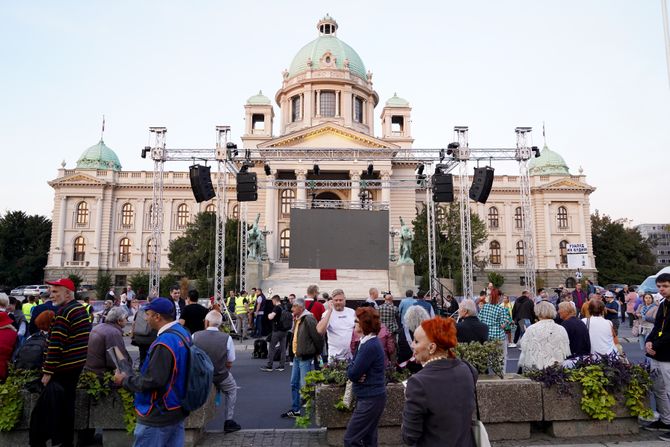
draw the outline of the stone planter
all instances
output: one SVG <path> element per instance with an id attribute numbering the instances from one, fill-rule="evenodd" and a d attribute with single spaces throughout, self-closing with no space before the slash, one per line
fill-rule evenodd
<path id="1" fill-rule="evenodd" d="M 507 375 L 504 380 L 494 376 L 480 376 L 477 385 L 477 405 L 479 409 L 480 418 L 485 424 L 490 440 L 530 439 L 530 422 L 542 421 L 542 393 L 540 384 L 517 375 Z M 329 385 L 319 385 L 316 389 L 314 403 L 316 424 L 327 428 L 327 438 L 329 445 L 340 447 L 343 443 L 343 436 L 351 413 L 335 410 L 335 404 L 342 398 L 344 387 Z M 379 424 L 379 444 L 387 446 L 403 446 L 400 430 L 404 400 L 404 387 L 400 384 L 388 384 L 387 389 L 387 402 Z"/>
<path id="2" fill-rule="evenodd" d="M 563 438 L 623 434 L 635 434 L 639 432 L 639 425 L 636 417 L 631 416 L 625 405 L 625 397 L 620 394 L 615 396 L 617 401 L 614 410 L 616 417 L 612 422 L 594 420 L 581 410 L 580 402 L 583 389 L 579 383 L 570 384 L 570 395 L 560 395 L 555 387 L 542 387 L 542 404 L 545 421 L 549 422 L 549 433 L 556 437 Z"/>
<path id="3" fill-rule="evenodd" d="M 92 400 L 84 390 L 77 390 L 75 408 L 75 430 L 94 429 L 101 429 L 103 433 L 103 444 L 107 447 L 126 447 L 133 444 L 133 436 L 126 431 L 126 426 L 123 418 L 124 410 L 121 398 L 115 391 L 97 401 Z M 0 447 L 19 447 L 28 446 L 30 417 L 39 395 L 25 392 L 20 393 L 24 403 L 23 414 L 12 432 L 0 432 Z M 185 421 L 185 441 L 184 445 L 189 447 L 197 445 L 204 433 L 204 427 L 214 416 L 216 410 L 215 403 L 215 391 L 213 387 L 206 404 L 190 415 Z"/>

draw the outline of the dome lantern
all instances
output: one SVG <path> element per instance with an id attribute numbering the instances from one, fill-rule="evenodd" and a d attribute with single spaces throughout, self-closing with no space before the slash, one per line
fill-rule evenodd
<path id="1" fill-rule="evenodd" d="M 333 18 L 326 14 L 327 15 L 318 22 L 317 27 L 320 36 L 336 36 L 336 33 L 338 26 L 337 22 Z"/>

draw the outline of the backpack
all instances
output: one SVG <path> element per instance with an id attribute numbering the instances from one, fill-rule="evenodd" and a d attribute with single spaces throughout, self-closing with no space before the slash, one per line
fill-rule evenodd
<path id="1" fill-rule="evenodd" d="M 282 310 L 280 317 L 280 324 L 281 328 L 285 331 L 288 331 L 292 329 L 293 325 L 293 316 L 291 312 L 286 310 Z"/>
<path id="2" fill-rule="evenodd" d="M 135 335 L 146 336 L 150 334 L 152 330 L 148 323 L 144 318 L 145 312 L 143 309 L 139 309 L 135 315 L 133 332 Z"/>
<path id="3" fill-rule="evenodd" d="M 212 386 L 213 380 L 214 367 L 207 353 L 197 346 L 187 341 L 186 337 L 176 330 L 168 330 L 167 332 L 175 334 L 180 337 L 188 351 L 187 370 L 187 374 L 185 390 L 185 394 L 181 402 L 182 408 L 189 413 L 196 410 L 205 404 L 207 400 Z"/>
<path id="4" fill-rule="evenodd" d="M 22 346 L 15 352 L 15 367 L 18 369 L 30 370 L 41 369 L 43 364 L 44 354 L 47 348 L 47 337 L 39 331 L 26 339 Z"/>

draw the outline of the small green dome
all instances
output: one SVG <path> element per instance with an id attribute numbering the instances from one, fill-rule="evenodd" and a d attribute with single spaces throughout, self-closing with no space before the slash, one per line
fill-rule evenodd
<path id="1" fill-rule="evenodd" d="M 120 171 L 122 168 L 119 160 L 114 151 L 105 145 L 102 138 L 98 143 L 86 149 L 77 162 L 77 169 L 95 169 Z"/>
<path id="2" fill-rule="evenodd" d="M 252 105 L 267 105 L 271 104 L 271 102 L 269 98 L 262 94 L 262 90 L 259 90 L 259 94 L 252 96 L 247 100 L 247 104 Z"/>
<path id="3" fill-rule="evenodd" d="M 318 38 L 312 41 L 300 49 L 294 58 L 289 68 L 288 77 L 292 77 L 310 69 L 307 62 L 311 60 L 312 68 L 318 69 L 320 59 L 329 51 L 335 59 L 335 64 L 338 69 L 345 69 L 345 60 L 348 60 L 350 73 L 364 80 L 367 80 L 367 75 L 365 67 L 358 53 L 350 46 L 336 37 L 336 31 L 338 27 L 337 22 L 329 16 L 327 14 L 317 25 L 320 34 Z"/>
<path id="4" fill-rule="evenodd" d="M 409 102 L 405 99 L 397 96 L 397 93 L 394 93 L 394 96 L 387 100 L 385 104 L 386 107 L 409 107 Z"/>
<path id="5" fill-rule="evenodd" d="M 539 158 L 531 158 L 529 165 L 529 175 L 570 175 L 569 169 L 564 160 L 558 153 L 551 150 L 545 145 L 542 150 Z"/>

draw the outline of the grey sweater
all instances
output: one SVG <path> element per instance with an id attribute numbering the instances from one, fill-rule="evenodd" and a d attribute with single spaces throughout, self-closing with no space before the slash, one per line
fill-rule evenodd
<path id="1" fill-rule="evenodd" d="M 214 373 L 213 382 L 215 385 L 219 384 L 228 377 L 229 372 L 226 366 L 228 355 L 227 346 L 229 335 L 223 332 L 208 330 L 201 330 L 193 334 L 193 340 L 194 344 L 205 351 L 208 355 L 214 366 Z"/>

